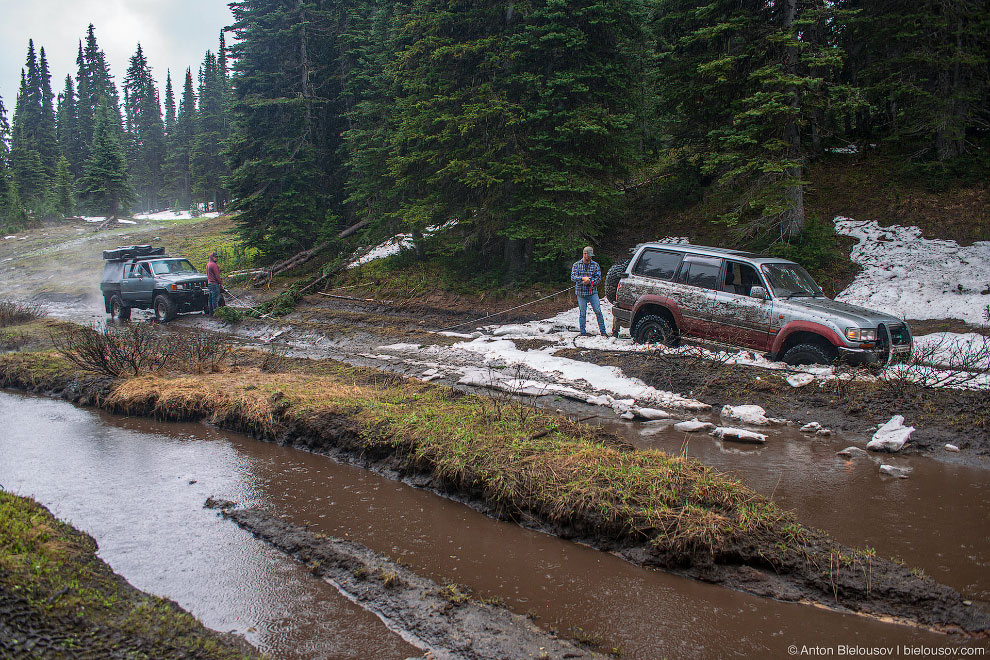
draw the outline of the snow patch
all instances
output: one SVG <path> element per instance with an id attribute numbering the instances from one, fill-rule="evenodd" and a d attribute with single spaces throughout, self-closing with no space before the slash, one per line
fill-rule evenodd
<path id="1" fill-rule="evenodd" d="M 944 447 L 946 451 L 953 452 L 959 452 L 960 448 L 957 446 L 953 444 L 949 443 L 947 443 Z"/>
<path id="2" fill-rule="evenodd" d="M 908 467 L 901 467 L 885 464 L 881 464 L 879 468 L 880 474 L 887 476 L 904 479 L 908 477 L 912 469 Z"/>
<path id="3" fill-rule="evenodd" d="M 397 254 L 404 249 L 410 249 L 414 247 L 413 235 L 409 232 L 395 235 L 376 246 L 364 255 L 348 264 L 346 269 L 351 269 L 369 262 Z M 457 221 L 450 221 L 442 225 L 429 226 L 423 233 L 423 237 L 428 237 L 443 229 L 454 226 Z"/>
<path id="4" fill-rule="evenodd" d="M 788 384 L 795 388 L 800 388 L 814 382 L 815 376 L 808 373 L 803 373 L 799 374 L 790 375 L 786 380 Z"/>
<path id="5" fill-rule="evenodd" d="M 891 226 L 882 228 L 876 221 L 858 221 L 840 216 L 835 218 L 836 233 L 858 239 L 851 253 L 851 260 L 861 266 L 861 271 L 850 285 L 835 299 L 896 315 L 901 318 L 930 319 L 958 318 L 976 325 L 983 322 L 983 312 L 990 301 L 982 293 L 990 284 L 990 241 L 979 241 L 970 246 L 960 246 L 956 241 L 925 239 L 918 227 Z"/>

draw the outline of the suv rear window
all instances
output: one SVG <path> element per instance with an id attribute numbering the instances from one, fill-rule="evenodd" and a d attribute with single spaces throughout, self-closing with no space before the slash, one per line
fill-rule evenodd
<path id="1" fill-rule="evenodd" d="M 633 270 L 633 274 L 671 281 L 683 256 L 679 253 L 647 249 L 640 256 Z"/>
<path id="2" fill-rule="evenodd" d="M 677 282 L 709 289 L 717 288 L 719 275 L 723 261 L 722 258 L 687 255 L 684 259 L 677 277 Z"/>

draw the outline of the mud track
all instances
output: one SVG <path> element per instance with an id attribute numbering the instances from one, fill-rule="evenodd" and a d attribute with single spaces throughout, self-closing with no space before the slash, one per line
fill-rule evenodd
<path id="1" fill-rule="evenodd" d="M 222 418 L 212 418 L 218 426 L 328 456 L 437 493 L 470 506 L 486 514 L 616 554 L 637 565 L 656 568 L 778 600 L 811 603 L 840 611 L 847 611 L 980 639 L 990 636 L 990 615 L 966 601 L 958 592 L 911 571 L 909 567 L 837 543 L 818 531 L 808 530 L 804 539 L 787 546 L 771 533 L 748 535 L 745 542 L 722 548 L 715 555 L 704 549 L 671 553 L 661 541 L 623 535 L 606 528 L 590 514 L 577 514 L 567 525 L 553 524 L 537 502 L 490 502 L 468 473 L 459 481 L 439 479 L 433 466 L 418 459 L 412 449 L 401 444 L 368 446 L 359 422 L 341 413 L 322 411 L 297 414 L 287 408 L 279 410 L 267 432 L 257 427 L 234 408 Z M 77 377 L 69 381 L 41 383 L 19 382 L 16 376 L 0 373 L 0 386 L 48 392 L 77 403 L 97 405 L 117 414 L 155 416 L 178 421 L 210 419 L 213 411 L 206 409 L 165 411 L 153 400 L 107 403 L 114 381 Z"/>
<path id="2" fill-rule="evenodd" d="M 531 657 L 557 660 L 570 659 L 601 660 L 604 656 L 543 631 L 526 618 L 496 604 L 487 604 L 471 598 L 465 587 L 453 584 L 442 585 L 414 573 L 400 564 L 355 542 L 315 534 L 302 527 L 284 522 L 256 509 L 229 509 L 229 503 L 208 502 L 207 506 L 221 509 L 221 514 L 256 536 L 307 565 L 313 575 L 329 581 L 352 600 L 381 617 L 391 629 L 397 630 L 414 645 L 427 649 L 434 660 L 494 660 Z"/>

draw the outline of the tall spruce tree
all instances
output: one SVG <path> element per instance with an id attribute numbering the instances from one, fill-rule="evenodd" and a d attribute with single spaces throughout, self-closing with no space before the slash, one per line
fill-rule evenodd
<path id="1" fill-rule="evenodd" d="M 77 115 L 75 87 L 71 75 L 66 75 L 63 91 L 58 96 L 56 114 L 56 139 L 60 155 L 68 160 L 72 171 L 71 163 L 78 157 L 79 151 L 78 119 Z"/>
<path id="2" fill-rule="evenodd" d="M 238 229 L 244 239 L 270 256 L 278 256 L 310 246 L 335 230 L 344 186 L 340 176 L 342 161 L 339 148 L 343 113 L 340 108 L 340 80 L 337 74 L 339 21 L 329 9 L 340 9 L 338 4 L 316 0 L 241 0 L 231 5 L 235 20 L 232 30 L 237 38 L 231 52 L 234 63 L 234 135 L 230 144 L 229 156 L 232 172 L 228 183 L 238 216 Z"/>
<path id="3" fill-rule="evenodd" d="M 7 112 L 2 98 L 0 98 L 0 227 L 8 231 L 15 231 L 21 228 L 28 219 L 27 214 L 20 200 L 10 167 L 10 152 L 8 147 L 11 134 L 11 129 L 7 116 Z"/>
<path id="4" fill-rule="evenodd" d="M 41 72 L 32 40 L 29 40 L 25 69 L 22 69 L 20 85 L 11 128 L 11 171 L 22 201 L 29 210 L 35 213 L 43 212 L 45 198 L 50 180 L 42 158 L 42 146 L 40 142 L 43 121 Z"/>
<path id="5" fill-rule="evenodd" d="M 215 210 L 221 210 L 226 201 L 226 192 L 222 184 L 227 174 L 223 151 L 227 121 L 227 82 L 216 55 L 208 50 L 199 74 L 199 103 L 197 127 L 190 154 L 190 168 L 193 196 Z"/>
<path id="6" fill-rule="evenodd" d="M 986 128 L 990 119 L 990 55 L 990 5 L 984 0 L 957 0 L 953 2 L 886 0 L 873 2 L 846 0 L 840 5 L 856 12 L 843 33 L 842 44 L 851 54 L 845 70 L 847 80 L 863 89 L 871 105 L 858 114 L 853 134 L 864 140 L 883 140 L 897 153 L 907 154 L 918 160 L 947 161 L 969 152 L 978 152 L 990 146 Z"/>
<path id="7" fill-rule="evenodd" d="M 174 92 L 170 75 L 170 71 L 167 70 L 164 106 L 165 111 L 164 116 L 164 128 L 166 136 L 169 136 L 175 128 L 176 114 L 176 106 Z"/>
<path id="8" fill-rule="evenodd" d="M 157 88 L 147 61 L 139 43 L 135 54 L 131 57 L 124 81 L 128 157 L 131 179 L 138 196 L 138 206 L 143 210 L 157 210 L 159 206 L 159 197 L 163 184 L 162 168 L 165 157 L 165 134 Z"/>
<path id="9" fill-rule="evenodd" d="M 184 79 L 183 90 L 175 120 L 167 135 L 166 156 L 164 167 L 163 197 L 172 207 L 180 209 L 189 209 L 192 198 L 192 179 L 190 171 L 190 154 L 196 133 L 197 117 L 196 100 L 192 79 L 191 70 L 187 68 Z"/>
<path id="10" fill-rule="evenodd" d="M 741 224 L 747 233 L 768 232 L 786 241 L 799 235 L 804 227 L 804 171 L 813 135 L 809 128 L 829 105 L 840 103 L 844 88 L 827 84 L 836 78 L 844 57 L 833 28 L 839 17 L 834 5 L 823 0 L 776 0 L 768 2 L 721 0 L 709 4 L 691 0 L 657 0 L 655 29 L 660 57 L 660 120 L 676 145 L 688 147 L 707 171 L 734 189 L 738 203 L 722 219 L 731 225 Z"/>
<path id="11" fill-rule="evenodd" d="M 129 181 L 127 157 L 121 139 L 118 121 L 119 115 L 114 107 L 113 101 L 104 96 L 96 112 L 93 141 L 91 147 L 84 174 L 80 183 L 80 196 L 87 208 L 92 212 L 110 217 L 127 212 L 135 197 L 135 193 Z"/>

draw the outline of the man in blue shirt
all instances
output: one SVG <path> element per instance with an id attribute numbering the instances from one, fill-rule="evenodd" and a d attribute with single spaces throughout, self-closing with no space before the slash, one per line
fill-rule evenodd
<path id="1" fill-rule="evenodd" d="M 601 270 L 598 264 L 592 260 L 593 254 L 593 248 L 589 246 L 584 248 L 582 259 L 572 265 L 571 280 L 576 283 L 575 290 L 578 300 L 580 335 L 587 336 L 586 327 L 587 305 L 590 302 L 597 317 L 599 327 L 602 336 L 607 336 L 605 325 L 596 288 L 601 279 Z"/>

